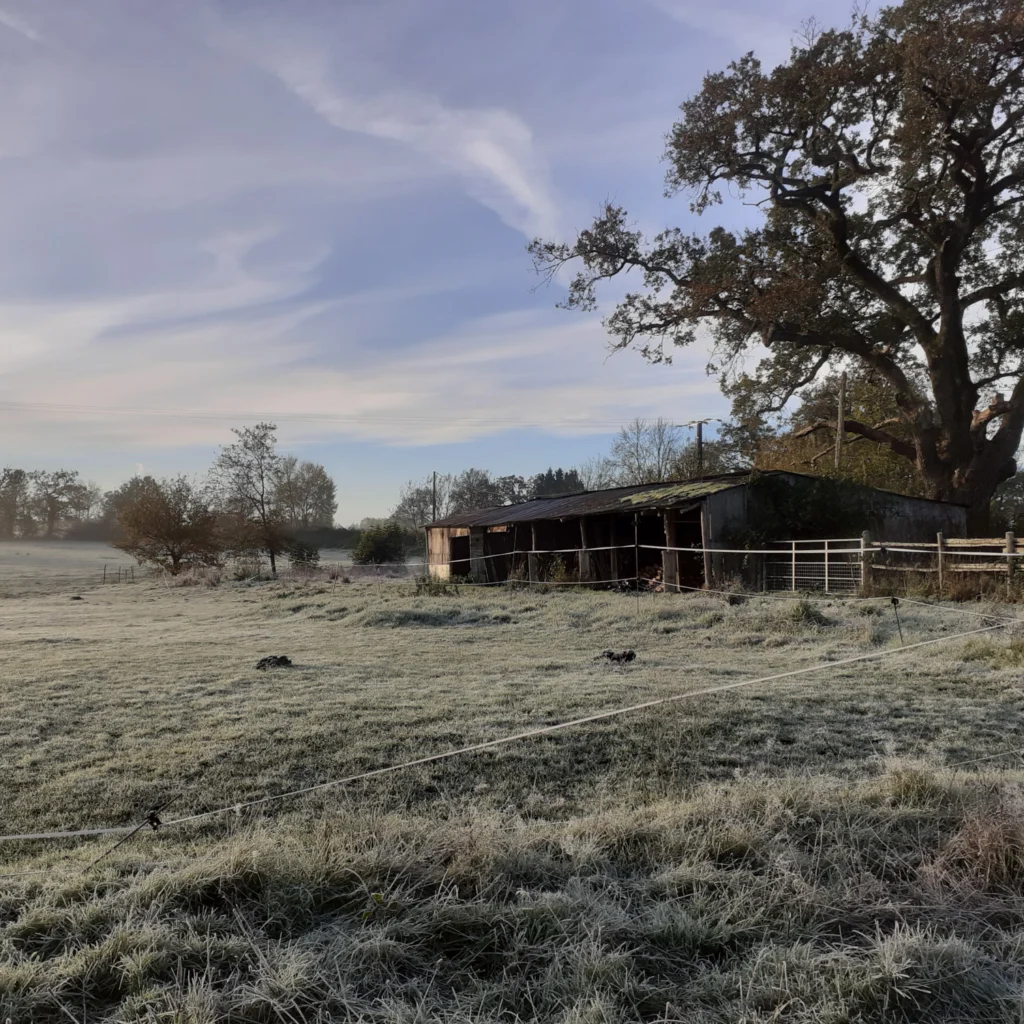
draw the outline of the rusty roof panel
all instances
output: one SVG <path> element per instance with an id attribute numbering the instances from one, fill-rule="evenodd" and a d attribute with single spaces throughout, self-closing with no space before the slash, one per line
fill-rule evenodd
<path id="1" fill-rule="evenodd" d="M 637 485 L 549 498 L 537 498 L 525 502 L 458 513 L 432 523 L 428 527 L 486 526 L 538 520 L 554 520 L 590 515 L 675 507 L 692 504 L 696 500 L 726 489 L 742 485 L 748 481 L 750 475 L 743 473 L 685 482 Z"/>

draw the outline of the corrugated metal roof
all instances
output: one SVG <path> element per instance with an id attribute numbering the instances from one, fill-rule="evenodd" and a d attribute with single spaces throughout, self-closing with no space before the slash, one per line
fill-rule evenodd
<path id="1" fill-rule="evenodd" d="M 525 502 L 458 513 L 432 523 L 428 527 L 457 527 L 498 525 L 537 520 L 554 520 L 589 515 L 675 507 L 688 504 L 714 493 L 744 484 L 749 480 L 749 474 L 743 473 L 684 482 L 637 485 L 549 498 L 538 498 Z"/>

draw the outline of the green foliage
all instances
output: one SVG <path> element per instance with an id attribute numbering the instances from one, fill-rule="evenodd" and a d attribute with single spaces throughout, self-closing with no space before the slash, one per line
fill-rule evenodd
<path id="1" fill-rule="evenodd" d="M 118 535 L 114 545 L 139 561 L 160 567 L 175 575 L 187 568 L 219 565 L 223 550 L 217 518 L 210 506 L 210 497 L 203 488 L 182 476 L 169 480 L 157 481 L 150 477 L 141 478 L 119 504 L 117 513 Z"/>
<path id="2" fill-rule="evenodd" d="M 1024 533 L 1024 473 L 1017 473 L 1001 484 L 993 497 L 990 507 L 990 528 L 993 533 L 1004 533 L 1012 530 L 1018 537 Z"/>
<path id="3" fill-rule="evenodd" d="M 294 539 L 289 546 L 287 553 L 292 564 L 310 566 L 318 564 L 320 560 L 320 551 L 317 547 L 299 539 Z"/>
<path id="4" fill-rule="evenodd" d="M 295 540 L 318 549 L 349 549 L 356 546 L 360 537 L 360 530 L 356 528 L 336 527 L 313 527 L 292 529 L 291 534 Z"/>
<path id="5" fill-rule="evenodd" d="M 575 467 L 564 471 L 560 466 L 556 471 L 549 467 L 545 472 L 536 474 L 529 482 L 528 489 L 529 497 L 549 497 L 576 493 L 585 490 L 582 479 Z"/>
<path id="6" fill-rule="evenodd" d="M 806 389 L 792 415 L 782 420 L 780 433 L 763 432 L 754 440 L 755 466 L 759 469 L 787 470 L 847 480 L 852 483 L 910 495 L 927 496 L 925 482 L 914 463 L 886 446 L 868 440 L 854 432 L 846 432 L 838 470 L 834 458 L 836 432 L 834 428 L 837 413 L 840 384 L 838 374 L 830 374 Z M 849 371 L 845 390 L 844 419 L 871 424 L 886 422 L 890 433 L 908 442 L 912 440 L 908 427 L 900 423 L 897 392 L 874 370 Z"/>
<path id="7" fill-rule="evenodd" d="M 405 556 L 405 535 L 400 523 L 394 520 L 389 520 L 363 530 L 352 556 L 355 562 L 361 564 L 380 564 L 402 562 Z"/>

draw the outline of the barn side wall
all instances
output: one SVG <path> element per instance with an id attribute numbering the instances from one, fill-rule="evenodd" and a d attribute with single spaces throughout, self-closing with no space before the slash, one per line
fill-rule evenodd
<path id="1" fill-rule="evenodd" d="M 890 506 L 883 512 L 878 529 L 878 539 L 895 542 L 935 542 L 937 532 L 942 531 L 947 538 L 962 538 L 967 536 L 967 509 L 960 506 L 911 497 L 887 496 Z"/>
<path id="2" fill-rule="evenodd" d="M 433 575 L 442 579 L 448 579 L 451 574 L 449 563 L 450 557 L 450 542 L 453 537 L 468 537 L 470 529 L 461 527 L 427 528 L 428 571 Z"/>

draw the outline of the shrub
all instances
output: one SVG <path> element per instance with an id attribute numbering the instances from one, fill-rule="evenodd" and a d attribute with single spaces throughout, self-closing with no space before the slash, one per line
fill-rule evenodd
<path id="1" fill-rule="evenodd" d="M 352 557 L 357 564 L 374 564 L 404 562 L 404 534 L 400 524 L 392 520 L 372 526 L 363 531 Z"/>
<path id="2" fill-rule="evenodd" d="M 440 596 L 458 595 L 458 583 L 453 583 L 452 580 L 439 578 L 429 573 L 415 576 L 415 595 Z"/>
<path id="3" fill-rule="evenodd" d="M 310 566 L 316 565 L 320 560 L 320 552 L 318 547 L 301 539 L 296 539 L 289 545 L 288 554 L 290 561 L 293 565 Z"/>

